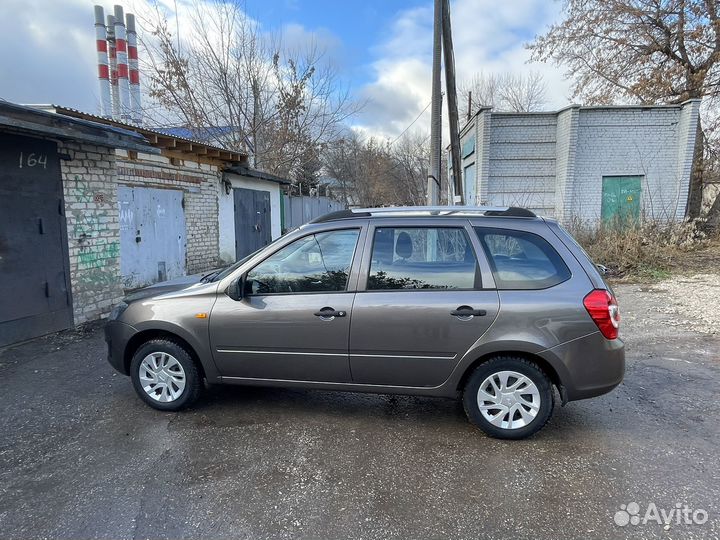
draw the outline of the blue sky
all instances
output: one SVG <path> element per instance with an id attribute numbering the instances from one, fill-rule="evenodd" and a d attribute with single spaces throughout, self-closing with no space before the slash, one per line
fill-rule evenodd
<path id="1" fill-rule="evenodd" d="M 281 0 L 276 1 L 248 0 L 245 4 L 248 13 L 266 27 L 275 29 L 297 25 L 321 35 L 334 37 L 341 47 L 332 53 L 342 68 L 346 68 L 344 74 L 355 89 L 371 81 L 373 74 L 371 62 L 382 53 L 378 49 L 392 29 L 393 23 L 399 14 L 412 8 L 427 7 L 428 2 L 420 0 Z"/>
<path id="2" fill-rule="evenodd" d="M 366 135 L 394 138 L 420 115 L 412 130 L 424 133 L 429 129 L 428 112 L 420 114 L 430 102 L 430 86 L 433 0 L 238 0 L 265 31 L 283 34 L 285 40 L 301 43 L 312 36 L 325 47 L 338 69 L 338 74 L 351 88 L 355 97 L 366 104 L 362 113 L 352 119 L 352 128 Z M 209 0 L 0 0 L 0 98 L 20 103 L 55 103 L 97 113 L 98 100 L 92 5 L 98 2 L 108 9 L 117 2 L 138 13 L 150 3 L 156 2 L 173 11 L 175 3 L 187 12 L 191 3 Z M 561 70 L 552 65 L 527 63 L 530 55 L 523 45 L 559 18 L 562 2 L 547 0 L 451 0 L 454 45 L 458 78 L 462 81 L 479 72 L 492 73 L 538 71 L 544 76 L 548 89 L 548 109 L 557 109 L 569 103 L 568 84 Z"/>

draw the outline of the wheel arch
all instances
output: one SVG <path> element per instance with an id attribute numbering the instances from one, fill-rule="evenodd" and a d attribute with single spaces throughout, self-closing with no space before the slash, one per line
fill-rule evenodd
<path id="1" fill-rule="evenodd" d="M 166 339 L 177 343 L 186 349 L 197 366 L 202 378 L 208 379 L 205 366 L 195 348 L 190 342 L 179 334 L 166 329 L 153 328 L 139 331 L 132 336 L 128 341 L 125 347 L 123 357 L 123 363 L 126 373 L 130 373 L 130 364 L 135 353 L 146 342 L 156 339 Z"/>
<path id="2" fill-rule="evenodd" d="M 520 350 L 498 350 L 496 351 L 488 352 L 480 356 L 473 361 L 469 363 L 458 380 L 456 390 L 462 391 L 470 376 L 475 369 L 482 364 L 494 358 L 504 356 L 522 358 L 538 366 L 548 377 L 553 384 L 558 390 L 562 399 L 563 406 L 567 401 L 567 395 L 561 378 L 554 366 L 549 361 L 538 354 Z"/>

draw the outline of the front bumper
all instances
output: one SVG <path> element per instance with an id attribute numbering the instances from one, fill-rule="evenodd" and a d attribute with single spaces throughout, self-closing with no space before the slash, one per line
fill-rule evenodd
<path id="1" fill-rule="evenodd" d="M 105 327 L 105 339 L 108 349 L 108 362 L 119 372 L 125 375 L 129 375 L 129 367 L 126 363 L 125 352 L 127 345 L 130 340 L 137 332 L 135 328 L 129 325 L 116 320 L 109 320 Z"/>
<path id="2" fill-rule="evenodd" d="M 608 340 L 599 332 L 583 337 L 543 351 L 540 355 L 545 359 L 556 369 L 568 400 L 571 401 L 595 397 L 609 392 L 622 382 L 625 370 L 625 357 L 624 344 L 621 339 Z"/>

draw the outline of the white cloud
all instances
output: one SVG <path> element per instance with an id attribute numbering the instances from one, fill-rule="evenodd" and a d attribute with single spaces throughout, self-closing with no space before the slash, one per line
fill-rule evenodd
<path id="1" fill-rule="evenodd" d="M 469 79 L 476 72 L 521 73 L 533 70 L 542 73 L 547 84 L 548 109 L 561 108 L 569 103 L 569 85 L 560 69 L 548 64 L 527 63 L 530 55 L 523 45 L 559 17 L 559 3 L 542 0 L 515 0 L 500 2 L 493 0 L 456 0 L 451 3 L 452 24 L 457 80 Z M 392 138 L 400 134 L 428 104 L 431 98 L 432 23 L 433 19 L 432 2 L 426 6 L 401 12 L 385 42 L 375 50 L 380 57 L 373 65 L 376 79 L 361 90 L 361 94 L 367 101 L 367 106 L 358 119 L 355 129 L 363 133 Z M 429 111 L 426 111 L 411 129 L 425 132 L 429 132 Z M 444 108 L 443 115 L 445 122 L 447 116 Z"/>
<path id="2" fill-rule="evenodd" d="M 88 0 L 64 0 L 60 2 L 49 0 L 1 0 L 0 10 L 0 97 L 9 101 L 24 103 L 55 103 L 92 110 L 96 110 L 97 98 L 97 86 L 92 2 Z"/>
<path id="3" fill-rule="evenodd" d="M 98 101 L 94 31 L 93 4 L 100 3 L 110 10 L 116 1 L 102 0 L 0 0 L 0 98 L 21 103 L 56 103 L 97 113 Z M 549 108 L 558 108 L 568 103 L 568 86 L 560 70 L 550 65 L 527 65 L 529 54 L 523 47 L 524 43 L 558 17 L 560 3 L 544 0 L 453 0 L 452 18 L 458 78 L 467 78 L 476 72 L 521 72 L 532 69 L 542 72 L 548 85 Z M 425 0 L 425 5 L 400 12 L 385 39 L 373 49 L 378 59 L 372 66 L 374 81 L 359 90 L 358 97 L 368 103 L 354 126 L 363 133 L 393 137 L 401 133 L 429 103 L 432 37 L 432 1 Z M 313 39 L 330 51 L 342 77 L 342 69 L 363 69 L 357 66 L 348 66 L 343 57 L 342 41 L 330 29 L 311 32 L 299 25 L 286 25 L 282 30 L 286 44 L 300 45 Z M 187 34 L 193 27 L 191 6 L 198 0 L 177 0 L 181 33 Z M 123 0 L 126 9 L 142 17 L 156 0 Z M 429 131 L 429 109 L 417 121 L 412 130 Z M 160 8 L 172 16 L 175 0 L 157 0 Z M 170 28 L 174 30 L 175 20 L 170 17 Z M 340 3 L 337 9 L 349 9 Z"/>

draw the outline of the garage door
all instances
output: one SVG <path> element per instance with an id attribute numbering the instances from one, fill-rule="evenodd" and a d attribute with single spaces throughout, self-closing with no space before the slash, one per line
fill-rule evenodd
<path id="1" fill-rule="evenodd" d="M 48 333 L 72 326 L 73 322 L 70 292 L 66 234 L 60 170 L 56 143 L 13 135 L 0 135 L 0 346 Z"/>
<path id="2" fill-rule="evenodd" d="M 233 188 L 234 200 L 236 247 L 236 256 L 238 260 L 270 243 L 271 239 L 271 222 L 270 193 L 266 191 L 255 190 L 242 188 Z"/>
<path id="3" fill-rule="evenodd" d="M 132 289 L 185 275 L 186 245 L 186 233 L 182 191 L 176 190 L 121 186 L 117 189 L 120 218 L 120 269 L 125 289 Z"/>

